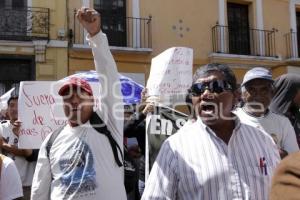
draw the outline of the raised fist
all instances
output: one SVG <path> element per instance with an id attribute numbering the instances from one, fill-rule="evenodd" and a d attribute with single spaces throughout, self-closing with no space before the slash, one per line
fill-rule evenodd
<path id="1" fill-rule="evenodd" d="M 89 8 L 82 7 L 82 8 L 77 10 L 77 14 L 76 15 L 79 21 L 87 31 L 90 35 L 92 37 L 98 33 L 101 29 L 101 20 L 100 15 L 96 10 Z"/>

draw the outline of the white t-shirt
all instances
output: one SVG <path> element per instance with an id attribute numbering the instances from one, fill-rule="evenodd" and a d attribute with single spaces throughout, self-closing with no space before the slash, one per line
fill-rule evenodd
<path id="1" fill-rule="evenodd" d="M 235 112 L 238 116 L 242 122 L 260 129 L 267 133 L 271 136 L 278 147 L 283 149 L 290 153 L 294 152 L 299 151 L 299 149 L 296 138 L 296 135 L 292 126 L 289 120 L 289 119 L 284 116 L 274 113 L 270 111 L 265 115 L 260 117 L 256 117 L 245 112 L 242 108 L 238 108 Z"/>
<path id="2" fill-rule="evenodd" d="M 50 158 L 52 178 L 49 172 L 49 164 L 45 164 L 50 161 L 47 159 L 45 145 L 47 144 L 48 138 L 43 143 L 41 147 L 37 168 L 38 173 L 40 176 L 35 175 L 34 183 L 37 183 L 38 179 L 42 180 L 43 184 L 33 184 L 33 190 L 38 186 L 40 192 L 47 191 L 51 186 L 51 199 L 55 200 L 60 199 L 75 199 L 94 200 L 105 199 L 109 200 L 120 199 L 125 199 L 123 172 L 123 167 L 119 167 L 115 161 L 111 146 L 106 136 L 97 132 L 96 130 L 92 128 L 89 122 L 85 124 L 77 127 L 71 127 L 67 125 L 56 138 L 51 148 L 49 156 Z M 41 196 L 34 196 L 32 199 L 42 200 Z"/>
<path id="3" fill-rule="evenodd" d="M 23 195 L 22 186 L 20 177 L 18 173 L 18 171 L 13 160 L 8 157 L 5 157 L 2 162 L 1 176 L 0 181 L 0 199 L 3 200 L 10 200 L 24 196 Z"/>
<path id="4" fill-rule="evenodd" d="M 54 141 L 50 150 L 49 159 L 47 155 L 46 146 L 51 135 L 46 138 L 41 146 L 38 160 L 32 186 L 31 200 L 61 200 L 59 199 L 69 200 L 73 199 L 80 200 L 126 200 L 126 193 L 124 185 L 124 168 L 117 165 L 108 138 L 104 135 L 99 133 L 88 123 L 75 127 L 66 126 L 60 133 Z M 122 150 L 123 148 L 123 105 L 120 84 L 118 75 L 116 65 L 110 52 L 107 40 L 105 34 L 100 33 L 89 39 L 92 47 L 97 72 L 101 75 L 99 79 L 101 86 L 106 86 L 100 89 L 100 107 L 96 112 L 105 122 L 112 135 Z M 117 110 L 121 113 L 115 113 L 117 104 L 122 107 Z"/>
<path id="5" fill-rule="evenodd" d="M 15 163 L 21 178 L 22 184 L 24 186 L 31 186 L 34 172 L 36 164 L 36 162 L 28 162 L 24 157 L 16 156 L 13 155 L 8 153 L 7 156 L 14 160 Z M 0 127 L 0 134 L 3 138 L 8 144 L 18 146 L 18 137 L 13 133 L 12 128 L 10 121 L 5 122 L 7 123 L 2 123 Z"/>

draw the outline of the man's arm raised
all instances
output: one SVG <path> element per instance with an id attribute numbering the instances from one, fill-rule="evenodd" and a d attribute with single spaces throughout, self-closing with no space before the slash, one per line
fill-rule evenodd
<path id="1" fill-rule="evenodd" d="M 92 48 L 94 58 L 95 68 L 99 75 L 100 88 L 100 111 L 102 112 L 97 112 L 99 116 L 103 119 L 119 144 L 122 145 L 123 137 L 123 101 L 121 91 L 121 86 L 118 73 L 116 64 L 112 55 L 109 47 L 107 38 L 105 34 L 101 30 L 101 21 L 100 14 L 93 9 L 87 8 L 81 8 L 77 13 L 77 17 L 79 21 L 89 34 L 88 39 Z"/>
<path id="2" fill-rule="evenodd" d="M 90 35 L 90 37 L 92 37 L 99 33 L 101 30 L 101 21 L 100 14 L 96 11 L 94 9 L 82 7 L 82 8 L 78 10 L 76 15 L 79 21 L 82 25 L 87 31 Z"/>

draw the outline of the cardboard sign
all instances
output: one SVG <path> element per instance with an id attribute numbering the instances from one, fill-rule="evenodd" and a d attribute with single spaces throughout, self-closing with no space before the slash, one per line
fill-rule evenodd
<path id="1" fill-rule="evenodd" d="M 151 69 L 149 78 L 147 82 L 148 96 L 169 96 L 181 94 L 185 94 L 190 87 L 192 83 L 192 77 L 193 55 L 193 50 L 189 48 L 183 47 L 175 47 L 168 49 L 159 55 L 152 59 L 151 65 Z"/>
<path id="2" fill-rule="evenodd" d="M 41 144 L 47 136 L 53 131 L 62 126 L 66 125 L 67 121 L 63 109 L 63 104 L 61 96 L 58 95 L 58 89 L 62 84 L 55 81 L 25 81 L 20 84 L 18 107 L 18 115 L 19 119 L 22 123 L 19 138 L 19 148 L 24 149 L 39 149 Z M 95 97 L 99 97 L 99 83 L 90 83 Z M 96 108 L 98 105 L 99 101 L 96 100 Z"/>

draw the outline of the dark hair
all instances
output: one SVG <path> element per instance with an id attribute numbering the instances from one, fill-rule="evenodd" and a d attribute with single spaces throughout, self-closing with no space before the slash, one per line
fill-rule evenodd
<path id="1" fill-rule="evenodd" d="M 8 99 L 7 104 L 8 106 L 12 100 L 18 100 L 18 96 L 17 95 L 13 95 Z"/>
<path id="2" fill-rule="evenodd" d="M 131 104 L 129 105 L 124 105 L 124 112 L 129 113 L 134 113 L 135 111 L 136 104 L 135 106 L 135 104 Z"/>
<path id="3" fill-rule="evenodd" d="M 225 81 L 227 81 L 231 86 L 233 91 L 235 91 L 237 89 L 237 85 L 236 78 L 233 72 L 229 67 L 228 65 L 224 64 L 215 63 L 212 63 L 208 64 L 198 68 L 195 72 L 193 76 L 193 83 L 195 83 L 198 79 L 207 75 L 211 72 L 216 71 L 220 72 L 224 75 Z"/>
<path id="4" fill-rule="evenodd" d="M 275 79 L 274 86 L 275 87 L 274 91 L 274 95 L 272 101 L 270 105 L 270 108 L 273 112 L 281 114 L 288 116 L 288 118 L 290 118 L 289 114 L 290 110 L 291 107 L 295 106 L 293 101 L 297 93 L 297 92 L 300 88 L 300 75 L 298 74 L 283 74 Z"/>

